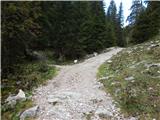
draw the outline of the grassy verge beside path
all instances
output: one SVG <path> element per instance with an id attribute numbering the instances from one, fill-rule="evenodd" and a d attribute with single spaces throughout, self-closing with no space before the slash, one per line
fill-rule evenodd
<path id="1" fill-rule="evenodd" d="M 117 104 L 121 109 L 121 110 L 126 116 L 130 115 L 135 116 L 139 116 L 140 120 L 152 120 L 154 119 L 159 120 L 160 118 L 160 38 L 159 36 L 155 37 L 152 41 L 141 44 L 125 49 L 116 55 L 111 58 L 111 60 L 105 62 L 105 63 L 100 66 L 99 71 L 97 74 L 97 76 L 104 85 L 106 91 L 110 93 L 113 97 Z"/>

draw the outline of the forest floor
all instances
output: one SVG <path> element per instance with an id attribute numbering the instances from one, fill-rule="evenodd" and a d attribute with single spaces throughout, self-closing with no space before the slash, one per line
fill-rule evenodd
<path id="1" fill-rule="evenodd" d="M 34 101 L 39 107 L 39 114 L 37 119 L 40 120 L 118 120 L 122 119 L 125 120 L 135 120 L 135 118 L 124 118 L 122 114 L 120 114 L 120 109 L 116 107 L 114 102 L 109 94 L 105 92 L 102 83 L 101 83 L 97 80 L 96 75 L 98 68 L 102 63 L 109 59 L 123 49 L 121 48 L 114 48 L 108 52 L 100 54 L 94 57 L 87 59 L 84 61 L 80 63 L 72 65 L 69 65 L 59 66 L 60 68 L 59 74 L 54 78 L 46 83 L 46 85 L 43 85 L 36 89 L 33 96 Z"/>

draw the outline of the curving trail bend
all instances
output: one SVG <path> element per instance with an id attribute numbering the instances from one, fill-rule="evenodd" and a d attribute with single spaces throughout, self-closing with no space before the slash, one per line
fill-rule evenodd
<path id="1" fill-rule="evenodd" d="M 62 66 L 60 71 L 58 75 L 53 79 L 47 82 L 46 85 L 41 86 L 35 90 L 34 96 L 33 97 L 35 104 L 39 105 L 40 109 L 39 111 L 38 120 L 136 120 L 133 118 L 125 118 L 119 113 L 119 109 L 115 107 L 115 106 L 111 97 L 107 93 L 103 91 L 103 85 L 99 82 L 96 79 L 96 74 L 99 66 L 104 62 L 109 59 L 123 49 L 121 48 L 114 48 L 110 51 L 105 53 L 100 54 L 95 57 L 90 58 L 81 63 L 72 65 Z"/>

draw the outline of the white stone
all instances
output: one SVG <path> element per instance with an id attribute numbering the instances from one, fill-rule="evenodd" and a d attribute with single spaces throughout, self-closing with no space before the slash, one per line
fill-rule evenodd
<path id="1" fill-rule="evenodd" d="M 149 46 L 147 49 L 148 51 L 152 49 L 150 48 Z"/>
<path id="2" fill-rule="evenodd" d="M 112 61 L 110 60 L 107 61 L 108 63 L 112 63 Z"/>
<path id="3" fill-rule="evenodd" d="M 105 77 L 100 78 L 97 80 L 104 80 L 110 78 L 107 76 Z"/>
<path id="4" fill-rule="evenodd" d="M 60 99 L 58 98 L 48 98 L 47 102 L 48 100 L 48 103 L 56 103 L 60 102 Z"/>
<path id="5" fill-rule="evenodd" d="M 148 90 L 153 90 L 153 88 L 151 87 L 149 87 Z"/>
<path id="6" fill-rule="evenodd" d="M 79 60 L 74 60 L 75 65 L 78 61 Z"/>
<path id="7" fill-rule="evenodd" d="M 134 77 L 132 76 L 128 77 L 124 79 L 129 81 L 134 79 Z"/>
<path id="8" fill-rule="evenodd" d="M 136 120 L 138 119 L 134 117 L 130 117 L 129 120 Z"/>
<path id="9" fill-rule="evenodd" d="M 5 101 L 6 103 L 12 107 L 15 105 L 16 105 L 18 99 L 20 101 L 26 100 L 25 93 L 20 89 L 18 94 L 15 96 L 9 96 Z"/>
<path id="10" fill-rule="evenodd" d="M 11 98 L 12 99 L 8 98 L 7 98 L 9 101 L 7 101 L 7 105 L 12 108 L 14 108 L 14 107 L 17 103 L 17 101 L 16 100 Z M 9 99 L 10 99 L 11 100 L 9 100 Z"/>
<path id="11" fill-rule="evenodd" d="M 95 114 L 99 115 L 99 116 L 104 118 L 108 118 L 113 116 L 113 113 L 109 111 L 106 109 L 100 107 L 100 108 L 97 109 L 95 113 Z"/>
<path id="12" fill-rule="evenodd" d="M 23 100 L 21 99 L 25 100 L 26 98 L 25 93 L 20 89 L 18 94 L 15 96 L 18 101 L 20 99 Z"/>
<path id="13" fill-rule="evenodd" d="M 39 110 L 39 106 L 35 106 L 33 107 L 28 109 L 23 112 L 20 116 L 20 120 L 25 120 L 26 117 L 33 117 L 37 116 Z"/>
<path id="14" fill-rule="evenodd" d="M 156 47 L 160 46 L 157 44 L 151 44 L 150 48 Z"/>
<path id="15" fill-rule="evenodd" d="M 96 82 L 94 86 L 92 87 L 97 88 L 103 88 L 103 84 L 99 82 Z"/>
<path id="16" fill-rule="evenodd" d="M 96 56 L 99 54 L 96 52 L 93 53 L 95 57 Z"/>

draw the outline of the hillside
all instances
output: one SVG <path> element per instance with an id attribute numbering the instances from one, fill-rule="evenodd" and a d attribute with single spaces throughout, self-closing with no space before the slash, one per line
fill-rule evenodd
<path id="1" fill-rule="evenodd" d="M 142 120 L 150 120 L 154 119 L 158 120 L 160 115 L 160 36 L 158 36 L 153 39 L 152 39 L 148 42 L 141 44 L 136 45 L 132 47 L 127 48 L 121 51 L 121 52 L 114 56 L 109 60 L 104 63 L 99 69 L 99 71 L 97 75 L 100 80 L 104 85 L 105 86 L 105 90 L 111 94 L 119 107 L 120 107 L 122 112 L 123 112 L 127 115 L 137 116 Z"/>

